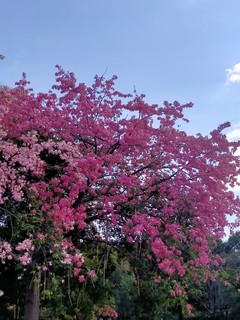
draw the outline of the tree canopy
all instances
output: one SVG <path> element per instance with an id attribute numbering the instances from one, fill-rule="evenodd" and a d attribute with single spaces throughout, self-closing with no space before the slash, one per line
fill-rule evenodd
<path id="1" fill-rule="evenodd" d="M 2 264 L 13 264 L 14 268 L 22 271 L 28 282 L 25 319 L 39 319 L 39 296 L 34 303 L 38 306 L 33 310 L 29 302 L 34 300 L 34 291 L 39 293 L 43 272 L 55 272 L 61 268 L 73 274 L 80 284 L 99 275 L 94 263 L 94 257 L 86 259 L 87 246 L 103 244 L 130 252 L 134 249 L 141 251 L 141 258 L 148 262 L 154 271 L 152 281 L 159 284 L 162 278 L 169 279 L 169 294 L 172 298 L 187 296 L 186 280 L 212 279 L 211 265 L 217 265 L 223 261 L 218 254 L 212 254 L 212 246 L 223 237 L 225 226 L 230 225 L 226 216 L 235 216 L 237 225 L 240 211 L 240 201 L 228 188 L 236 185 L 239 172 L 239 158 L 235 153 L 240 143 L 228 141 L 223 130 L 231 125 L 226 122 L 206 136 L 199 134 L 192 136 L 181 130 L 180 121 L 189 121 L 183 117 L 185 109 L 193 107 L 191 103 L 183 105 L 176 101 L 171 103 L 165 101 L 162 106 L 147 104 L 143 95 L 121 93 L 115 89 L 116 76 L 109 80 L 97 76 L 92 86 L 77 82 L 73 73 L 65 72 L 58 65 L 56 75 L 56 83 L 49 92 L 36 94 L 29 87 L 25 76 L 12 88 L 3 87 L 0 93 L 0 217 L 1 221 L 0 246 L 0 260 Z M 186 303 L 186 310 L 190 312 L 191 306 Z"/>

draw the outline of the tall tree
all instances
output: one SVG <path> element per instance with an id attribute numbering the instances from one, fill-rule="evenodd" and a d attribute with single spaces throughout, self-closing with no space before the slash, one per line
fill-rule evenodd
<path id="1" fill-rule="evenodd" d="M 81 247 L 87 243 L 106 243 L 112 246 L 132 246 L 141 251 L 141 256 L 157 265 L 159 276 L 167 276 L 172 284 L 171 297 L 186 295 L 182 280 L 189 277 L 197 279 L 202 272 L 205 278 L 211 277 L 210 264 L 218 264 L 221 260 L 218 255 L 212 256 L 209 245 L 224 235 L 224 227 L 228 224 L 227 215 L 239 216 L 240 202 L 227 187 L 236 185 L 239 171 L 239 157 L 235 154 L 240 142 L 229 142 L 221 131 L 231 125 L 227 123 L 221 125 L 208 136 L 192 136 L 179 129 L 178 120 L 188 121 L 184 118 L 184 108 L 193 107 L 191 103 L 186 105 L 164 102 L 163 106 L 146 104 L 143 96 L 122 94 L 114 88 L 115 77 L 107 81 L 102 77 L 96 77 L 93 85 L 89 87 L 82 83 L 78 84 L 73 73 L 67 73 L 57 66 L 56 82 L 51 91 L 35 95 L 28 85 L 25 74 L 13 89 L 3 88 L 0 94 L 0 189 L 1 235 L 0 258 L 3 263 L 14 263 L 17 269 L 22 268 L 22 274 L 27 284 L 25 311 L 25 320 L 37 320 L 39 312 L 39 296 L 43 270 L 56 270 L 60 265 L 73 272 L 81 283 L 90 274 Z"/>

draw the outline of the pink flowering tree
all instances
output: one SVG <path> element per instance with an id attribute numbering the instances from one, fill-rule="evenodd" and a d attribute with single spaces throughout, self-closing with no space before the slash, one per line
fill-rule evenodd
<path id="1" fill-rule="evenodd" d="M 107 81 L 102 77 L 96 77 L 93 85 L 89 87 L 82 83 L 78 84 L 73 73 L 67 73 L 57 66 L 56 83 L 48 93 L 35 94 L 29 89 L 25 76 L 12 89 L 4 87 L 0 93 L 0 212 L 1 226 L 6 226 L 10 232 L 0 234 L 0 260 L 1 264 L 14 263 L 17 268 L 22 268 L 28 282 L 26 295 L 25 320 L 36 320 L 39 316 L 39 300 L 42 271 L 54 269 L 56 265 L 69 268 L 82 283 L 87 277 L 94 277 L 96 271 L 86 268 L 82 245 L 89 243 L 107 243 L 116 247 L 124 245 L 143 248 L 142 256 L 158 267 L 158 277 L 155 282 L 166 276 L 170 279 L 198 278 L 200 269 L 206 279 L 211 277 L 210 266 L 220 264 L 221 258 L 211 254 L 211 246 L 224 235 L 224 229 L 228 224 L 227 215 L 236 216 L 236 227 L 240 210 L 240 202 L 228 188 L 236 185 L 239 172 L 239 157 L 234 154 L 240 142 L 229 142 L 222 131 L 231 124 L 227 123 L 221 125 L 208 136 L 189 135 L 180 129 L 179 121 L 187 121 L 184 117 L 184 110 L 193 104 L 182 105 L 178 102 L 170 103 L 164 102 L 163 106 L 146 104 L 143 96 L 122 94 L 114 88 L 115 77 Z M 181 285 L 175 281 L 169 294 L 173 297 L 186 294 Z M 187 305 L 188 312 L 192 306 Z"/>

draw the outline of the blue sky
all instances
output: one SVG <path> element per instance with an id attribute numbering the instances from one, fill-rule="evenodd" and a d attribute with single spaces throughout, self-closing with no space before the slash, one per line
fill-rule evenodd
<path id="1" fill-rule="evenodd" d="M 26 72 L 33 88 L 37 91 L 48 90 L 53 83 L 56 63 L 76 74 L 80 82 L 91 83 L 95 74 L 102 75 L 107 68 L 106 78 L 115 74 L 119 77 L 117 88 L 126 92 L 132 92 L 135 86 L 138 93 L 145 93 L 147 102 L 161 104 L 164 100 L 194 103 L 194 108 L 187 112 L 190 122 L 187 127 L 187 131 L 193 133 L 200 132 L 205 134 L 215 128 L 218 124 L 228 120 L 232 122 L 233 130 L 240 127 L 240 64 L 240 0 L 57 0 L 43 0 L 39 1 L 29 0 L 9 0 L 1 1 L 0 22 L 0 53 L 6 57 L 0 64 L 0 80 L 2 84 L 13 85 L 21 76 L 21 72 Z"/>

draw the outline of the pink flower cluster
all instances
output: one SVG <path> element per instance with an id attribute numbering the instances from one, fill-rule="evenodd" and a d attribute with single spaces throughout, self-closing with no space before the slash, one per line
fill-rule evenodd
<path id="1" fill-rule="evenodd" d="M 37 237 L 40 241 L 43 241 L 45 239 L 45 235 L 43 233 L 39 233 L 38 232 Z"/>
<path id="2" fill-rule="evenodd" d="M 16 250 L 19 251 L 25 251 L 29 252 L 34 250 L 35 247 L 34 246 L 31 239 L 27 239 L 23 240 L 21 243 L 20 241 L 16 247 Z"/>
<path id="3" fill-rule="evenodd" d="M 154 282 L 158 284 L 159 283 L 161 282 L 161 277 L 159 276 L 155 278 L 154 281 Z"/>
<path id="4" fill-rule="evenodd" d="M 76 249 L 73 244 L 69 241 L 65 239 L 62 243 L 61 246 L 61 258 L 60 262 L 65 265 L 71 265 L 73 268 L 73 272 L 74 276 L 78 277 L 78 281 L 80 282 L 84 282 L 85 280 L 85 276 L 83 275 L 79 275 L 81 271 L 81 267 L 82 267 L 85 261 L 84 256 L 80 251 L 81 250 Z M 55 248 L 59 248 L 60 246 L 61 245 L 55 244 Z"/>
<path id="5" fill-rule="evenodd" d="M 25 266 L 31 263 L 32 259 L 28 252 L 26 252 L 21 256 L 19 258 L 19 262 L 20 260 L 21 264 Z"/>
<path id="6" fill-rule="evenodd" d="M 112 306 L 108 305 L 104 306 L 104 307 L 99 309 L 98 312 L 99 316 L 99 320 L 106 318 L 115 319 L 119 318 L 118 317 L 118 314 L 114 309 Z"/>
<path id="7" fill-rule="evenodd" d="M 192 309 L 193 309 L 192 305 L 188 304 L 187 303 L 186 308 L 187 314 L 190 315 L 192 314 Z"/>
<path id="8" fill-rule="evenodd" d="M 19 242 L 15 249 L 18 251 L 26 251 L 22 254 L 24 255 L 19 256 L 19 260 L 21 264 L 25 266 L 31 263 L 32 261 L 31 252 L 34 251 L 35 247 L 31 239 L 26 239 L 21 242 Z"/>
<path id="9" fill-rule="evenodd" d="M 84 257 L 82 253 L 78 250 L 77 250 L 73 253 L 67 251 L 66 248 L 63 248 L 62 253 L 62 259 L 60 261 L 62 264 L 69 265 L 73 264 L 74 265 L 78 267 L 78 268 L 82 266 L 84 262 Z"/>
<path id="10" fill-rule="evenodd" d="M 94 278 L 96 277 L 95 270 L 90 270 L 88 273 L 89 278 L 93 279 Z"/>
<path id="11" fill-rule="evenodd" d="M 85 281 L 86 279 L 85 275 L 81 274 L 80 276 L 80 272 L 83 271 L 78 267 L 76 268 L 74 268 L 73 272 L 74 276 L 78 277 L 78 281 L 81 283 Z M 89 271 L 88 272 L 88 277 L 91 279 L 95 278 L 96 276 L 95 270 L 91 270 Z"/>
<path id="12" fill-rule="evenodd" d="M 12 249 L 11 245 L 7 242 L 4 242 L 0 244 L 0 259 L 3 264 L 5 264 L 5 261 L 8 260 L 12 260 L 13 256 L 12 258 Z"/>
<path id="13" fill-rule="evenodd" d="M 181 287 L 179 283 L 178 284 L 176 280 L 171 281 L 173 282 L 175 288 L 170 290 L 170 294 L 172 297 L 179 296 L 185 296 L 186 294 L 186 290 L 185 292 L 184 288 Z"/>

